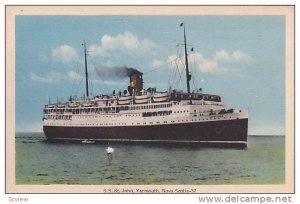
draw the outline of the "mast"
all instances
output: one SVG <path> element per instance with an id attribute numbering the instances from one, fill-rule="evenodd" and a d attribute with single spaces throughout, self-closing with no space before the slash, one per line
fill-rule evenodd
<path id="1" fill-rule="evenodd" d="M 187 50 L 186 39 L 185 29 L 185 25 L 186 24 L 182 23 L 179 25 L 184 27 L 184 38 L 185 54 L 185 58 L 186 72 L 186 76 L 187 88 L 187 92 L 190 93 L 190 84 L 191 76 L 193 76 L 189 73 L 188 60 Z"/>
<path id="2" fill-rule="evenodd" d="M 86 47 L 86 43 L 81 44 L 84 46 L 85 61 L 85 74 L 86 78 L 85 76 L 86 80 L 86 96 L 89 97 L 88 84 L 88 78 L 87 63 L 87 54 Z"/>

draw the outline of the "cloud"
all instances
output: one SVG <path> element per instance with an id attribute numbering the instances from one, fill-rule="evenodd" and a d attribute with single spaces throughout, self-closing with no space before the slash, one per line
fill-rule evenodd
<path id="1" fill-rule="evenodd" d="M 52 83 L 67 79 L 71 81 L 74 81 L 83 79 L 83 76 L 82 76 L 76 72 L 72 71 L 65 73 L 56 72 L 52 72 L 48 73 L 44 76 L 39 76 L 31 71 L 30 76 L 31 80 L 42 83 Z"/>
<path id="2" fill-rule="evenodd" d="M 55 61 L 61 60 L 63 63 L 75 62 L 79 62 L 79 56 L 76 51 L 75 49 L 68 45 L 64 44 L 59 47 L 52 49 L 52 56 Z"/>
<path id="3" fill-rule="evenodd" d="M 179 57 L 176 55 L 170 55 L 169 57 L 168 55 L 167 63 L 171 64 L 174 63 L 178 63 L 178 61 L 183 60 L 183 57 Z"/>
<path id="4" fill-rule="evenodd" d="M 69 80 L 73 81 L 77 80 L 81 80 L 83 77 L 79 74 L 77 72 L 71 71 L 67 73 L 67 76 Z"/>
<path id="5" fill-rule="evenodd" d="M 222 73 L 227 72 L 227 69 L 225 68 L 220 67 L 219 63 L 216 61 L 210 58 L 204 57 L 201 53 L 197 52 L 194 55 L 194 59 L 196 66 L 201 72 L 206 73 L 214 74 L 217 73 Z"/>
<path id="6" fill-rule="evenodd" d="M 247 54 L 241 51 L 235 51 L 231 52 L 231 53 L 225 50 L 220 50 L 215 52 L 212 56 L 204 56 L 202 53 L 198 52 L 194 52 L 189 55 L 189 63 L 193 65 L 202 72 L 204 73 L 215 74 L 219 74 L 228 72 L 231 70 L 227 67 L 229 66 L 231 67 L 238 63 L 239 64 L 249 63 L 251 59 L 251 57 Z M 172 67 L 177 66 L 180 64 L 184 64 L 185 62 L 184 56 L 179 57 L 175 55 L 171 55 L 167 58 L 166 62 L 172 66 Z"/>
<path id="7" fill-rule="evenodd" d="M 246 63 L 250 61 L 250 56 L 247 54 L 243 52 L 238 50 L 231 53 L 230 53 L 225 50 L 218 50 L 220 51 L 216 51 L 213 57 L 214 61 L 222 62 L 233 63 L 242 63 L 246 62 Z"/>
<path id="8" fill-rule="evenodd" d="M 62 79 L 63 77 L 63 75 L 61 73 L 57 72 L 53 72 L 47 73 L 45 77 L 38 76 L 38 75 L 32 72 L 31 71 L 30 76 L 31 80 L 42 83 L 51 83 L 56 82 Z"/>
<path id="9" fill-rule="evenodd" d="M 159 68 L 166 64 L 167 63 L 161 60 L 155 60 L 157 59 L 154 60 L 150 62 L 150 66 L 153 68 Z"/>
<path id="10" fill-rule="evenodd" d="M 117 36 L 104 35 L 101 39 L 100 45 L 96 45 L 94 44 L 89 46 L 90 54 L 94 56 L 103 56 L 108 54 L 125 53 L 133 55 L 138 55 L 149 54 L 153 55 L 155 54 L 154 49 L 158 47 L 155 43 L 150 40 L 146 38 L 142 39 L 140 39 L 134 34 L 130 32 L 126 31 L 126 32 L 116 35 Z"/>

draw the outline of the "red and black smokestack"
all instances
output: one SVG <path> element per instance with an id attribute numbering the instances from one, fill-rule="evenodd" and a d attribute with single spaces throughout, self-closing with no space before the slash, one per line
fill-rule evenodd
<path id="1" fill-rule="evenodd" d="M 131 96 L 134 92 L 135 95 L 140 95 L 143 88 L 143 80 L 142 75 L 144 74 L 136 70 L 134 71 L 132 71 L 129 76 L 130 80 L 130 87 L 129 85 L 128 90 Z"/>

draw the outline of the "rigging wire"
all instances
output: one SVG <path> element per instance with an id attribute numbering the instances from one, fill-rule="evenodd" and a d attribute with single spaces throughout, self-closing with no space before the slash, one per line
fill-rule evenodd
<path id="1" fill-rule="evenodd" d="M 81 77 L 81 80 L 78 86 L 77 85 L 76 94 L 78 92 L 79 88 L 80 87 L 82 82 L 83 82 L 84 77 Z"/>
<path id="2" fill-rule="evenodd" d="M 193 81 L 197 84 L 196 85 L 195 89 L 198 90 L 199 86 L 201 88 L 200 86 L 202 85 L 198 83 L 200 82 L 198 81 L 201 81 L 199 72 L 201 71 L 197 68 L 196 62 L 195 55 L 196 54 L 191 55 L 193 56 L 193 63 L 195 68 L 194 71 L 194 75 L 195 75 L 194 79 L 198 79 L 200 80 L 195 80 Z"/>
<path id="3" fill-rule="evenodd" d="M 181 85 L 182 87 L 182 85 L 181 81 L 184 69 L 181 69 L 181 72 L 178 66 L 178 65 L 177 63 L 178 74 L 179 72 L 179 77 L 177 81 L 174 80 L 174 88 L 176 88 L 176 85 Z M 183 63 L 181 58 L 177 58 L 179 62 L 183 65 L 185 64 Z"/>
<path id="4" fill-rule="evenodd" d="M 90 91 L 91 96 L 93 96 L 93 95 L 95 88 L 94 90 L 95 83 L 95 79 L 94 79 L 90 76 L 94 76 L 90 74 L 89 77 L 90 79 L 88 83 L 89 83 Z"/>
<path id="5" fill-rule="evenodd" d="M 150 73 L 159 69 L 163 68 L 163 67 L 166 63 L 162 65 L 153 69 L 148 71 L 142 74 L 146 75 Z"/>
<path id="6" fill-rule="evenodd" d="M 73 93 L 75 86 L 76 79 L 75 79 L 72 81 L 71 92 L 70 92 L 72 96 L 73 94 Z M 74 93 L 74 95 L 75 95 L 75 94 Z"/>
<path id="7" fill-rule="evenodd" d="M 174 62 L 176 66 L 176 68 L 174 72 L 171 72 L 168 82 L 170 87 L 174 86 L 175 81 L 177 72 L 177 70 L 179 74 L 178 63 L 178 59 L 182 58 L 181 57 L 181 53 L 180 55 L 181 51 L 180 53 L 177 45 L 176 57 L 177 56 L 179 57 L 177 57 L 170 62 L 172 63 Z M 171 74 L 174 73 L 173 75 Z"/>
<path id="8" fill-rule="evenodd" d="M 83 77 L 80 76 L 80 78 L 76 77 L 73 79 L 71 91 L 71 96 L 74 95 L 72 96 L 77 96 L 79 91 L 79 89 L 83 80 Z M 76 66 L 76 68 L 74 73 L 77 74 L 82 72 L 80 70 L 82 69 L 79 69 L 80 61 L 77 61 L 75 68 Z M 76 86 L 77 82 L 78 83 L 79 82 L 79 83 L 77 87 Z M 80 82 L 77 80 L 79 79 L 81 80 Z"/>
<path id="9" fill-rule="evenodd" d="M 193 73 L 194 67 L 192 65 L 191 60 L 189 60 L 189 65 L 191 69 L 191 76 Z M 191 78 L 194 86 L 194 90 L 196 90 L 195 80 L 193 79 L 196 77 L 193 77 Z"/>
<path id="10" fill-rule="evenodd" d="M 180 58 L 176 58 L 175 62 L 174 60 L 176 67 L 172 80 L 171 78 L 171 87 L 175 88 L 175 82 L 177 74 L 177 71 L 180 76 L 179 64 L 178 66 L 178 59 Z"/>

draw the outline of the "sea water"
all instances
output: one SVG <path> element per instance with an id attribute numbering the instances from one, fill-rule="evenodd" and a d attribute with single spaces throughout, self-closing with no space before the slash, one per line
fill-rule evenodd
<path id="1" fill-rule="evenodd" d="M 152 145 L 128 145 L 116 144 L 111 146 L 115 149 L 113 156 L 112 164 L 108 166 L 108 161 L 106 153 L 107 145 L 99 144 L 50 143 L 45 141 L 45 137 L 43 133 L 16 133 L 16 176 L 16 184 L 123 184 L 200 184 L 281 184 L 285 182 L 285 136 L 248 136 L 248 147 L 245 149 L 239 149 L 196 147 L 183 146 L 177 147 L 172 147 Z"/>

